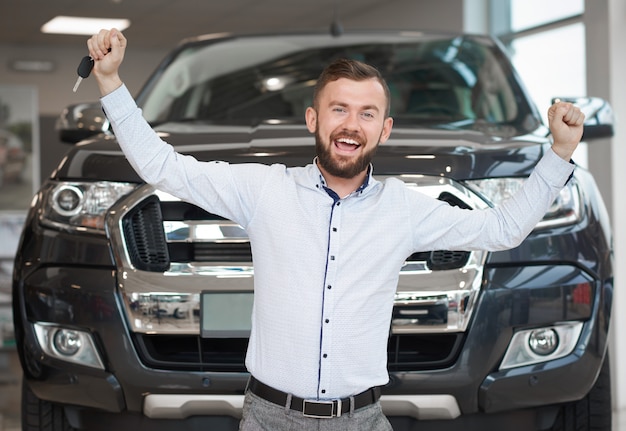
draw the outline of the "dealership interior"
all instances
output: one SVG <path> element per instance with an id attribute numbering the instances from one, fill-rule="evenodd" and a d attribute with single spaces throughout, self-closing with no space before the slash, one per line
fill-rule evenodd
<path id="1" fill-rule="evenodd" d="M 626 299 L 619 287 L 626 278 L 626 266 L 620 266 L 626 255 L 626 199 L 618 184 L 626 184 L 626 170 L 617 165 L 626 158 L 626 147 L 619 143 L 626 134 L 621 117 L 626 113 L 626 87 L 623 82 L 626 65 L 623 44 L 626 39 L 626 2 L 621 0 L 239 0 L 198 2 L 194 0 L 102 0 L 98 2 L 71 0 L 26 0 L 15 6 L 8 1 L 0 2 L 0 131 L 5 125 L 9 111 L 20 114 L 32 127 L 29 159 L 18 183 L 0 178 L 0 431 L 22 429 L 20 412 L 21 369 L 12 337 L 11 299 L 13 260 L 24 218 L 33 194 L 56 167 L 70 145 L 59 140 L 55 127 L 58 117 L 66 106 L 97 101 L 99 93 L 94 79 L 85 78 L 76 92 L 72 91 L 77 78 L 76 67 L 86 52 L 87 32 L 75 34 L 43 33 L 44 24 L 59 16 L 126 19 L 124 32 L 129 43 L 121 73 L 131 93 L 138 92 L 146 79 L 172 49 L 184 38 L 211 33 L 261 33 L 308 30 L 323 31 L 337 25 L 345 29 L 463 32 L 494 35 L 506 48 L 514 65 L 541 112 L 546 113 L 554 96 L 596 96 L 610 101 L 615 117 L 614 137 L 581 144 L 574 158 L 579 165 L 593 174 L 610 216 L 612 226 L 615 286 L 609 345 L 611 358 L 613 430 L 626 430 L 626 367 L 626 342 L 618 329 L 626 316 L 618 312 Z"/>

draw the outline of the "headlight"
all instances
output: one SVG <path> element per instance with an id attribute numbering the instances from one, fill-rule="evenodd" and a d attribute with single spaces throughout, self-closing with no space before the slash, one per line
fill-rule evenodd
<path id="1" fill-rule="evenodd" d="M 61 182 L 52 184 L 44 190 L 44 205 L 41 219 L 42 223 L 54 226 L 59 228 L 87 230 L 102 233 L 104 229 L 104 220 L 106 213 L 115 202 L 132 191 L 137 184 L 127 183 L 103 182 L 90 183 L 86 182 Z"/>
<path id="2" fill-rule="evenodd" d="M 559 194 L 543 218 L 537 225 L 535 229 L 539 229 L 562 226 L 576 223 L 580 221 L 581 217 L 581 201 L 579 189 L 574 179 L 571 179 L 561 190 Z M 494 179 L 471 180 L 466 182 L 472 189 L 480 194 L 496 206 L 516 193 L 523 185 L 525 178 L 492 178 Z"/>

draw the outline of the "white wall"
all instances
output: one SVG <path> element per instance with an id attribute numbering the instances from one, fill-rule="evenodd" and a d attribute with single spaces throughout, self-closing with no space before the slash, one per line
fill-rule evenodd
<path id="1" fill-rule="evenodd" d="M 586 53 L 587 95 L 601 97 L 613 102 L 617 95 L 612 92 L 609 66 L 610 62 L 610 30 L 607 24 L 609 20 L 609 0 L 586 0 L 585 8 L 584 21 L 586 32 Z M 603 197 L 612 216 L 613 224 L 616 219 L 613 209 L 613 182 L 611 165 L 612 145 L 614 138 L 593 142 L 589 149 L 588 167 L 593 174 Z"/>

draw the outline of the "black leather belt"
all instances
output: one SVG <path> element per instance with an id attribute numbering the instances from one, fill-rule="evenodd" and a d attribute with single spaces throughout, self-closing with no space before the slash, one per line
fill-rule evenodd
<path id="1" fill-rule="evenodd" d="M 321 418 L 325 418 L 340 417 L 342 414 L 350 412 L 350 398 L 354 399 L 354 410 L 359 409 L 372 404 L 379 400 L 381 393 L 380 387 L 374 387 L 352 397 L 335 400 L 321 401 L 304 399 L 294 396 L 291 397 L 290 409 L 300 412 L 306 417 Z M 248 389 L 257 396 L 282 407 L 286 406 L 289 395 L 286 393 L 271 387 L 259 381 L 251 376 L 248 385 Z"/>

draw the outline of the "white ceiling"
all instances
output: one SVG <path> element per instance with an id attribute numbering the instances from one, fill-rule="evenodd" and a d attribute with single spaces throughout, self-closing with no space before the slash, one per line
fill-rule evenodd
<path id="1" fill-rule="evenodd" d="M 0 0 L 0 44 L 23 46 L 48 46 L 52 47 L 73 46 L 84 43 L 87 36 L 48 35 L 40 33 L 40 28 L 45 22 L 58 15 L 116 18 L 129 18 L 132 25 L 124 32 L 132 41 L 134 47 L 168 49 L 184 38 L 194 35 L 219 32 L 252 33 L 274 31 L 329 30 L 336 9 L 342 23 L 357 19 L 360 15 L 371 13 L 373 8 L 387 6 L 396 0 L 21 0 L 17 2 Z"/>

